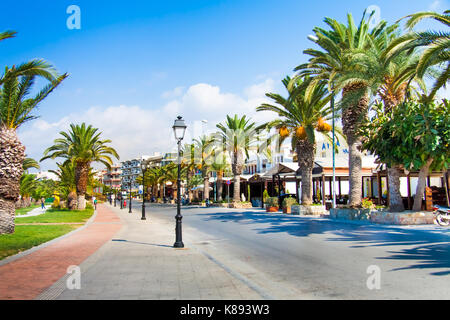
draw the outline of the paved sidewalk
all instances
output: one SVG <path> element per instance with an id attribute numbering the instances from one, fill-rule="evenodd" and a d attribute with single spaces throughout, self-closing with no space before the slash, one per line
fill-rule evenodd
<path id="1" fill-rule="evenodd" d="M 121 210 L 108 205 L 111 210 L 118 214 L 124 226 L 112 239 L 80 265 L 81 273 L 81 289 L 70 290 L 66 288 L 66 281 L 67 277 L 63 277 L 47 290 L 40 295 L 39 299 L 149 299 L 153 300 L 158 299 L 170 300 L 175 299 L 266 299 L 251 284 L 245 283 L 245 279 L 241 279 L 193 246 L 181 249 L 173 249 L 175 220 L 170 223 L 152 216 L 151 207 L 147 209 L 148 219 L 142 222 L 140 208 L 136 207 L 131 214 L 125 209 Z M 185 244 L 191 243 L 186 232 L 184 236 Z M 168 209 L 168 214 L 174 214 L 173 210 Z"/>
<path id="2" fill-rule="evenodd" d="M 33 299 L 37 297 L 48 288 L 65 275 L 69 266 L 80 264 L 114 236 L 121 227 L 120 219 L 109 209 L 105 206 L 99 205 L 95 218 L 93 221 L 81 229 L 74 232 L 50 244 L 32 252 L 9 262 L 0 266 L 0 300 L 11 299 Z"/>
<path id="3" fill-rule="evenodd" d="M 46 212 L 46 211 L 52 206 L 48 205 L 43 209 L 40 207 L 34 209 L 28 212 L 27 214 L 21 215 L 16 216 L 16 218 L 22 218 L 26 217 L 37 216 L 42 214 Z"/>

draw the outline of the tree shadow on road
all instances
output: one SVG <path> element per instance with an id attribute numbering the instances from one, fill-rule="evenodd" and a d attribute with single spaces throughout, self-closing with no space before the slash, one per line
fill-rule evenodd
<path id="1" fill-rule="evenodd" d="M 413 269 L 443 269 L 429 274 L 437 276 L 450 275 L 450 244 L 449 239 L 450 231 L 436 226 L 435 230 L 423 230 L 414 228 L 369 224 L 363 224 L 318 218 L 291 216 L 279 214 L 268 214 L 263 211 L 229 211 L 227 212 L 210 212 L 203 214 L 205 221 L 214 220 L 229 223 L 255 225 L 255 231 L 260 234 L 267 234 L 282 233 L 297 237 L 308 237 L 318 234 L 327 235 L 326 241 L 337 242 L 351 242 L 350 248 L 379 247 L 385 247 L 389 256 L 385 257 L 379 257 L 376 259 L 414 261 L 412 265 L 394 269 L 390 271 Z"/>

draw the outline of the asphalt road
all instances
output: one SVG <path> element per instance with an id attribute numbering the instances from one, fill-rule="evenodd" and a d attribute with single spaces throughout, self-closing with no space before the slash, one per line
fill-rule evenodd
<path id="1" fill-rule="evenodd" d="M 274 299 L 450 299 L 450 229 L 435 225 L 423 226 L 385 226 L 337 222 L 330 219 L 293 216 L 278 214 L 267 214 L 260 209 L 246 210 L 214 208 L 182 207 L 183 221 L 183 240 L 186 247 L 198 250 L 231 274 L 257 291 L 265 298 Z M 175 222 L 174 217 L 177 210 L 173 207 L 147 206 L 147 219 L 157 218 Z M 140 204 L 136 204 L 134 210 L 139 211 Z"/>

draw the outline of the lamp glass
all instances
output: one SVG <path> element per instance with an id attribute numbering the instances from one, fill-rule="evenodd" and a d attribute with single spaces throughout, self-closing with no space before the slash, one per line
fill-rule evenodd
<path id="1" fill-rule="evenodd" d="M 179 116 L 174 122 L 173 128 L 175 137 L 178 140 L 182 140 L 184 137 L 186 126 L 183 119 Z"/>

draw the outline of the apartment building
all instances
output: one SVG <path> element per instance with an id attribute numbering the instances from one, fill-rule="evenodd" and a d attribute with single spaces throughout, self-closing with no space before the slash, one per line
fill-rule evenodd
<path id="1" fill-rule="evenodd" d="M 128 160 L 121 163 L 121 171 L 120 175 L 121 181 L 121 188 L 124 190 L 132 190 L 133 192 L 137 192 L 139 188 L 139 184 L 136 181 L 137 177 L 142 174 L 141 166 L 141 161 L 140 157 L 135 159 Z"/>
<path id="2" fill-rule="evenodd" d="M 112 165 L 110 169 L 106 169 L 103 175 L 103 184 L 117 190 L 121 188 L 122 181 L 121 179 L 121 175 L 122 171 L 121 168 L 121 164 L 116 163 Z"/>

